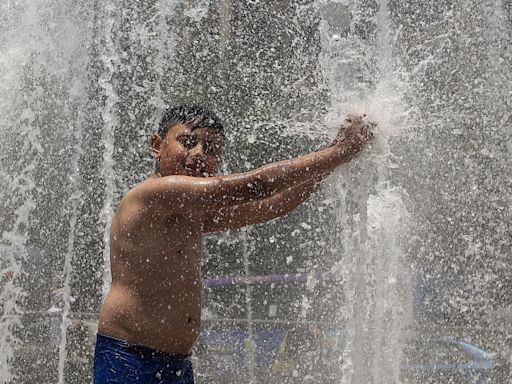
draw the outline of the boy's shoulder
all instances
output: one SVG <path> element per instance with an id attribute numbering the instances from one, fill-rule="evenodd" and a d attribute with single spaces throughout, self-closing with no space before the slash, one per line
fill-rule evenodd
<path id="1" fill-rule="evenodd" d="M 117 216 L 126 214 L 128 211 L 133 213 L 138 210 L 147 208 L 151 205 L 149 199 L 145 198 L 145 195 L 152 182 L 151 178 L 147 178 L 134 186 L 126 192 L 120 200 L 116 214 Z"/>
<path id="2" fill-rule="evenodd" d="M 188 188 L 183 189 L 183 184 L 185 184 L 192 178 L 180 176 L 163 177 L 149 176 L 149 177 L 140 182 L 127 191 L 122 198 L 119 204 L 119 210 L 132 209 L 142 209 L 146 210 L 151 208 L 160 209 L 164 206 L 168 208 L 174 207 L 176 202 L 164 196 L 175 189 L 174 185 L 178 184 L 182 192 L 186 192 Z M 167 211 L 172 211 L 172 209 Z"/>

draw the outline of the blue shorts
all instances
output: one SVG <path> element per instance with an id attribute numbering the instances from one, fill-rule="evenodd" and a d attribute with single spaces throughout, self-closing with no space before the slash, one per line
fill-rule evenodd
<path id="1" fill-rule="evenodd" d="M 147 347 L 133 344 L 98 333 L 95 350 L 94 365 L 94 384 L 173 384 L 194 384 L 191 354 L 185 355 L 166 353 Z"/>

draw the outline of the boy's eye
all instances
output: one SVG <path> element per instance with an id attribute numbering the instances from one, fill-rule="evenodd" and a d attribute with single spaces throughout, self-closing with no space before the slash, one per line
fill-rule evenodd
<path id="1" fill-rule="evenodd" d="M 207 142 L 205 148 L 205 152 L 208 154 L 214 154 L 218 152 L 220 147 L 220 145 L 216 143 Z"/>
<path id="2" fill-rule="evenodd" d="M 189 149 L 193 148 L 196 144 L 196 140 L 194 138 L 190 137 L 186 137 L 181 140 L 181 144 L 186 148 Z"/>

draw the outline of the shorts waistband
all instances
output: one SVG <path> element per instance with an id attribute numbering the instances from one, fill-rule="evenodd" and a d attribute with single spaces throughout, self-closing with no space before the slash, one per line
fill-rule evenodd
<path id="1" fill-rule="evenodd" d="M 123 350 L 123 351 L 134 354 L 143 359 L 173 361 L 181 361 L 190 360 L 192 354 L 181 354 L 165 352 L 149 347 L 131 343 L 127 341 L 103 334 L 97 332 L 96 347 L 99 348 L 111 348 Z"/>

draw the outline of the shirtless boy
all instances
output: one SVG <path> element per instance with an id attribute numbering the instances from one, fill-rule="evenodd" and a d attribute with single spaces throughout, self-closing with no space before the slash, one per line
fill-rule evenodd
<path id="1" fill-rule="evenodd" d="M 220 121 L 211 111 L 198 107 L 179 107 L 167 110 L 158 130 L 151 138 L 152 153 L 157 163 L 155 173 L 128 192 L 123 198 L 113 219 L 110 236 L 112 285 L 103 305 L 100 315 L 94 365 L 94 384 L 117 383 L 129 384 L 176 383 L 194 383 L 190 354 L 199 334 L 202 293 L 200 271 L 202 252 L 202 238 L 205 233 L 237 228 L 270 220 L 288 213 L 306 200 L 317 188 L 320 182 L 339 166 L 355 157 L 371 140 L 370 126 L 359 116 L 349 116 L 337 139 L 327 148 L 293 159 L 273 163 L 248 172 L 223 176 L 214 176 L 219 168 L 224 145 L 223 127 Z"/>

